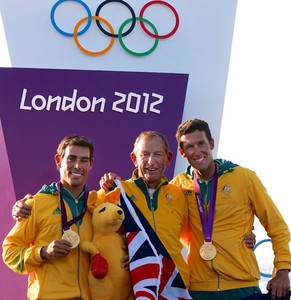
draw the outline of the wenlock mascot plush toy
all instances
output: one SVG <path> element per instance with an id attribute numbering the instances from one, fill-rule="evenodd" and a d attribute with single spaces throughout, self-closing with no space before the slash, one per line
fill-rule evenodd
<path id="1" fill-rule="evenodd" d="M 112 203 L 106 202 L 100 204 L 94 208 L 92 215 L 93 236 L 91 241 L 82 242 L 82 250 L 92 254 L 91 267 L 88 276 L 89 287 L 92 300 L 123 300 L 134 299 L 130 277 L 130 272 L 121 267 L 120 259 L 128 254 L 122 249 L 124 242 L 118 231 L 124 219 L 124 212 L 120 207 Z"/>

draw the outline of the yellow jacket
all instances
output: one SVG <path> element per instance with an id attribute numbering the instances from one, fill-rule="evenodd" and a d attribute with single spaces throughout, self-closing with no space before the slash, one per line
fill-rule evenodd
<path id="1" fill-rule="evenodd" d="M 135 171 L 131 179 L 121 182 L 126 193 L 132 201 L 136 204 L 158 236 L 175 263 L 181 275 L 186 287 L 189 288 L 189 269 L 185 260 L 181 252 L 183 248 L 183 246 L 180 241 L 181 233 L 187 229 L 188 216 L 187 203 L 185 198 L 180 188 L 168 183 L 164 177 L 163 177 L 159 186 L 151 197 L 147 187 L 142 178 L 136 176 L 137 172 Z M 102 197 L 101 189 L 98 194 L 99 198 Z"/>
<path id="2" fill-rule="evenodd" d="M 258 286 L 258 281 L 260 276 L 259 269 L 254 252 L 247 248 L 243 240 L 244 236 L 252 230 L 255 215 L 260 220 L 272 241 L 275 254 L 274 264 L 277 270 L 284 269 L 291 269 L 291 257 L 289 248 L 290 234 L 287 225 L 259 179 L 254 172 L 226 161 L 218 160 L 221 165 L 219 171 L 212 241 L 217 250 L 217 256 L 211 261 L 204 261 L 199 254 L 199 250 L 204 241 L 201 223 L 193 186 L 193 170 L 189 167 L 186 173 L 181 173 L 173 179 L 172 183 L 181 187 L 188 200 L 191 241 L 188 263 L 190 268 L 190 290 L 201 291 L 213 291 Z M 199 182 L 202 197 L 206 196 L 211 186 L 210 182 Z"/>
<path id="3" fill-rule="evenodd" d="M 89 269 L 89 255 L 81 250 L 79 246 L 71 250 L 68 256 L 50 260 L 43 261 L 40 256 L 40 249 L 55 240 L 61 239 L 62 233 L 62 228 L 59 196 L 56 191 L 52 191 L 54 185 L 50 185 L 50 189 L 52 193 L 38 193 L 33 198 L 28 200 L 26 203 L 32 206 L 32 215 L 27 219 L 17 222 L 6 237 L 3 243 L 3 260 L 7 266 L 17 273 L 22 274 L 29 274 L 28 283 L 28 299 L 82 299 L 89 300 L 87 277 Z M 86 212 L 80 225 L 73 224 L 70 228 L 79 234 L 81 240 L 91 240 L 92 235 L 91 214 Z M 68 192 L 64 197 L 68 220 L 72 220 L 72 213 L 69 207 L 68 202 L 76 206 L 74 198 L 69 200 Z"/>

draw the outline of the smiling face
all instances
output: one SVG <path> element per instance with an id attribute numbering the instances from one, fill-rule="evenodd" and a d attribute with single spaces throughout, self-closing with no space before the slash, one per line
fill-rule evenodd
<path id="1" fill-rule="evenodd" d="M 88 174 L 91 169 L 93 161 L 90 157 L 90 149 L 84 146 L 70 145 L 65 148 L 64 156 L 61 158 L 59 154 L 55 154 L 55 161 L 57 165 L 60 172 L 61 184 L 67 189 L 77 198 L 83 190 L 85 184 L 87 179 Z"/>
<path id="2" fill-rule="evenodd" d="M 138 168 L 138 176 L 142 177 L 149 188 L 157 188 L 161 181 L 161 179 L 167 166 L 170 164 L 172 157 L 172 153 L 167 151 L 165 143 L 160 136 L 144 136 L 135 145 L 134 151 L 131 154 L 131 158 L 136 168 Z"/>
<path id="3" fill-rule="evenodd" d="M 215 165 L 212 154 L 212 150 L 214 149 L 214 141 L 212 137 L 209 141 L 206 135 L 205 131 L 196 130 L 192 132 L 185 134 L 180 137 L 180 144 L 179 151 L 181 155 L 187 159 L 190 165 L 194 168 L 195 172 L 198 177 L 206 180 L 212 177 L 215 167 Z"/>

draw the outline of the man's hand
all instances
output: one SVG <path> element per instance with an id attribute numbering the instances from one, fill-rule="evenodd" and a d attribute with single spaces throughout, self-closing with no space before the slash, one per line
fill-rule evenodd
<path id="1" fill-rule="evenodd" d="M 289 270 L 279 270 L 273 278 L 268 282 L 267 286 L 267 290 L 271 290 L 271 298 L 274 299 L 278 298 L 283 297 L 290 291 L 290 287 Z"/>
<path id="2" fill-rule="evenodd" d="M 250 250 L 254 250 L 254 249 L 256 242 L 256 236 L 253 232 L 252 230 L 248 235 L 244 236 L 244 242 L 247 248 L 252 249 Z M 254 228 L 253 229 L 254 231 Z"/>
<path id="3" fill-rule="evenodd" d="M 41 258 L 44 260 L 48 260 L 55 259 L 55 258 L 67 256 L 70 252 L 72 247 L 71 243 L 65 240 L 54 240 L 47 246 L 42 247 L 40 253 Z"/>
<path id="4" fill-rule="evenodd" d="M 32 207 L 26 204 L 25 201 L 28 199 L 34 197 L 30 194 L 27 194 L 25 197 L 17 201 L 16 202 L 13 207 L 12 210 L 12 218 L 16 221 L 20 221 L 25 218 L 28 218 L 31 214 Z"/>
<path id="5" fill-rule="evenodd" d="M 129 255 L 127 255 L 123 257 L 120 262 L 121 262 L 121 267 L 128 271 L 129 269 Z"/>
<path id="6" fill-rule="evenodd" d="M 125 255 L 120 261 L 121 263 L 121 267 L 128 271 L 129 271 L 129 255 Z M 125 245 L 123 245 L 122 247 L 123 251 L 124 249 L 127 253 L 128 249 L 126 245 Z"/>
<path id="7" fill-rule="evenodd" d="M 99 182 L 100 186 L 106 193 L 113 190 L 114 188 L 114 180 L 116 179 L 121 180 L 121 179 L 117 174 L 110 172 L 109 173 L 105 173 L 101 178 Z"/>

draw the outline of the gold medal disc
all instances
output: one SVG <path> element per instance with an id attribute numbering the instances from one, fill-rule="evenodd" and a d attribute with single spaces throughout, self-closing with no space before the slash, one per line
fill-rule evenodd
<path id="1" fill-rule="evenodd" d="M 80 238 L 78 234 L 70 229 L 65 231 L 64 232 L 62 236 L 62 240 L 64 240 L 68 241 L 72 244 L 72 248 L 74 248 L 78 246 L 80 242 Z"/>
<path id="2" fill-rule="evenodd" d="M 204 243 L 200 248 L 200 256 L 205 260 L 211 260 L 216 256 L 217 252 L 217 251 L 215 247 L 212 243 L 213 242 L 204 242 Z"/>

